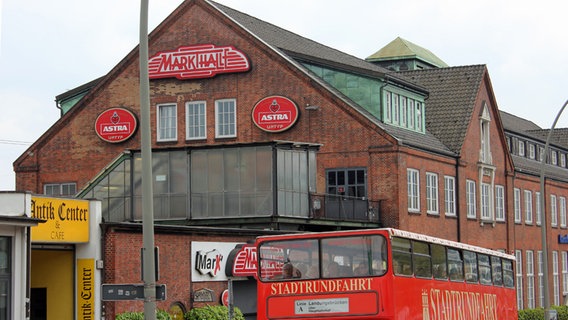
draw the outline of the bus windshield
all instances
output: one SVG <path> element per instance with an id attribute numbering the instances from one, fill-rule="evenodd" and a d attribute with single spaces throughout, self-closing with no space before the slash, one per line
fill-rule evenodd
<path id="1" fill-rule="evenodd" d="M 272 241 L 263 242 L 259 248 L 260 280 L 265 281 L 281 281 L 285 279 L 296 279 L 341 278 L 352 277 L 379 276 L 385 274 L 387 267 L 387 247 L 385 238 L 381 235 L 362 235 L 360 236 L 353 236 L 333 237 L 317 239 L 307 239 Z"/>

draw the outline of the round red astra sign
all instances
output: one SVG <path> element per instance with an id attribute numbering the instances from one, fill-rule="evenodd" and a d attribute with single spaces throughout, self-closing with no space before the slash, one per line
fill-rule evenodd
<path id="1" fill-rule="evenodd" d="M 281 132 L 289 129 L 294 125 L 298 118 L 299 113 L 296 104 L 288 98 L 280 96 L 270 96 L 265 98 L 264 98 L 257 103 L 253 109 L 252 114 L 252 119 L 256 126 L 265 131 L 270 132 Z"/>
<path id="2" fill-rule="evenodd" d="M 104 141 L 112 143 L 119 143 L 128 140 L 135 132 L 137 128 L 137 120 L 134 114 L 128 110 L 123 108 L 111 108 L 101 113 L 97 118 L 95 124 L 95 130 L 98 136 Z"/>

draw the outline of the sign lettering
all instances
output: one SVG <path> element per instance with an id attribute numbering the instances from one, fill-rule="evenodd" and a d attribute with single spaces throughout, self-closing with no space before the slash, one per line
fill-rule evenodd
<path id="1" fill-rule="evenodd" d="M 119 143 L 127 140 L 135 133 L 137 126 L 137 120 L 133 113 L 123 108 L 111 108 L 101 113 L 97 118 L 95 122 L 95 130 L 98 136 L 104 141 L 112 143 Z"/>
<path id="2" fill-rule="evenodd" d="M 82 320 L 95 320 L 95 301 L 94 297 L 95 287 L 94 259 L 77 259 L 77 277 L 76 281 L 77 287 L 77 319 Z"/>
<path id="3" fill-rule="evenodd" d="M 184 46 L 180 47 L 176 50 L 159 52 L 150 58 L 148 63 L 150 79 L 169 78 L 174 77 L 181 80 L 190 79 L 209 78 L 221 73 L 227 73 L 244 72 L 250 70 L 250 64 L 246 56 L 239 50 L 231 46 L 216 46 L 212 44 L 203 44 L 205 45 Z"/>
<path id="4" fill-rule="evenodd" d="M 272 295 L 284 295 L 311 294 L 335 292 L 340 292 L 363 291 L 371 290 L 371 278 L 352 278 L 350 279 L 315 280 L 309 281 L 272 283 L 270 289 Z"/>
<path id="5" fill-rule="evenodd" d="M 32 197 L 31 206 L 31 213 L 33 218 L 45 220 L 47 221 L 31 228 L 32 241 L 37 242 L 76 243 L 89 242 L 89 201 L 85 200 L 76 200 L 57 198 Z"/>
<path id="6" fill-rule="evenodd" d="M 207 252 L 201 251 L 197 251 L 195 268 L 203 275 L 208 274 L 212 277 L 215 277 L 221 268 L 221 262 L 223 259 L 223 255 L 219 251 L 215 249 L 215 250 Z"/>
<path id="7" fill-rule="evenodd" d="M 299 114 L 296 104 L 288 98 L 279 96 L 269 96 L 258 102 L 253 109 L 252 114 L 252 119 L 256 126 L 262 130 L 275 133 L 284 131 L 290 129 L 297 121 Z"/>
<path id="8" fill-rule="evenodd" d="M 494 320 L 498 319 L 498 303 L 496 294 L 475 292 L 437 289 L 433 288 L 429 290 L 425 289 L 422 292 L 422 306 L 424 315 L 424 319 L 435 320 L 455 319 L 472 320 L 477 320 L 481 319 L 488 320 Z"/>

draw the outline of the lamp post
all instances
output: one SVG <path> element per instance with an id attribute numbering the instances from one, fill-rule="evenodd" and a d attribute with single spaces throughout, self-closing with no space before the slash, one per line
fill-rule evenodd
<path id="1" fill-rule="evenodd" d="M 556 319 L 556 313 L 550 309 L 551 305 L 550 302 L 548 268 L 547 228 L 545 206 L 546 197 L 545 196 L 545 176 L 544 176 L 546 161 L 548 157 L 548 152 L 551 136 L 560 116 L 568 104 L 568 99 L 562 107 L 556 117 L 550 130 L 549 130 L 544 149 L 544 156 L 541 157 L 540 178 L 540 210 L 542 218 L 541 231 L 541 238 L 543 254 L 543 281 L 545 317 L 545 320 L 549 320 Z"/>
<path id="2" fill-rule="evenodd" d="M 141 125 L 141 144 L 142 166 L 142 191 L 143 235 L 143 259 L 144 263 L 143 270 L 144 294 L 144 318 L 148 320 L 156 320 L 156 288 L 154 242 L 153 199 L 152 174 L 152 159 L 151 142 L 150 119 L 149 75 L 148 68 L 148 0 L 141 0 L 140 19 L 140 33 L 139 56 L 140 78 L 140 103 Z"/>

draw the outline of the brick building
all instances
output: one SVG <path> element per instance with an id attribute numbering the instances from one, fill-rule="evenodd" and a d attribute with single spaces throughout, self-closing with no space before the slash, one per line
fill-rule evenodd
<path id="1" fill-rule="evenodd" d="M 226 282 L 206 281 L 197 285 L 188 268 L 196 269 L 190 248 L 193 242 L 245 242 L 263 233 L 393 227 L 518 254 L 519 308 L 542 306 L 542 289 L 539 234 L 539 159 L 545 140 L 541 127 L 499 111 L 486 65 L 449 67 L 429 51 L 399 38 L 364 61 L 222 5 L 204 0 L 186 0 L 149 35 L 154 205 L 155 220 L 161 226 L 156 237 L 169 298 L 158 306 L 163 309 L 192 307 L 196 289 L 212 288 L 217 302 Z M 141 209 L 140 137 L 135 128 L 139 112 L 139 53 L 136 47 L 105 76 L 56 97 L 63 116 L 14 163 L 17 189 L 53 195 L 75 195 L 81 198 L 96 198 L 102 201 L 105 282 L 139 282 L 139 253 Z M 568 174 L 566 166 L 567 142 L 561 137 L 554 142 L 547 171 L 545 212 L 556 213 L 556 224 L 548 226 L 552 303 L 562 304 L 561 292 L 568 291 L 568 261 L 565 241 Z M 141 307 L 141 302 L 104 303 L 106 315 Z M 518 151 L 521 145 L 536 152 L 534 158 Z"/>

